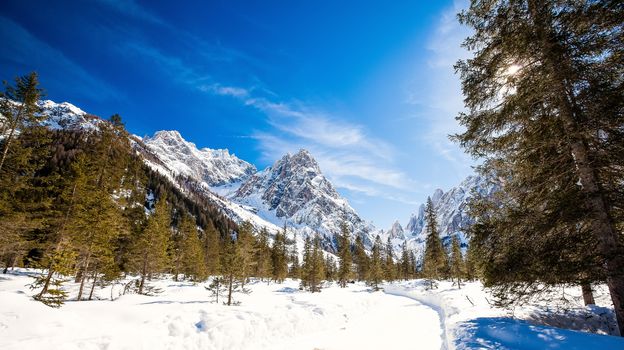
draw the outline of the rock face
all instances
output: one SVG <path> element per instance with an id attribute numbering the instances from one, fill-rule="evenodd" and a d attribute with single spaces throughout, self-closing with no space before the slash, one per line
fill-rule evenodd
<path id="1" fill-rule="evenodd" d="M 46 117 L 41 124 L 53 129 L 75 129 L 92 130 L 97 129 L 97 125 L 102 121 L 99 118 L 88 114 L 77 107 L 67 102 L 60 103 L 56 103 L 50 100 L 45 100 L 37 102 L 41 110 L 41 114 Z"/>
<path id="2" fill-rule="evenodd" d="M 371 245 L 372 241 L 369 234 L 371 230 L 350 206 L 347 201 L 338 194 L 329 180 L 323 175 L 317 162 L 308 151 L 302 149 L 294 155 L 287 154 L 270 167 L 252 176 L 240 186 L 231 198 L 236 202 L 259 209 L 260 216 L 273 222 L 280 221 L 299 228 L 303 228 L 304 234 L 318 233 L 324 236 L 327 244 L 335 247 L 335 237 L 340 231 L 340 223 L 344 220 L 354 233 L 361 236 L 366 245 Z"/>
<path id="3" fill-rule="evenodd" d="M 162 164 L 175 175 L 182 175 L 205 183 L 210 186 L 221 186 L 244 180 L 256 172 L 255 167 L 232 154 L 226 149 L 218 149 L 214 150 L 208 148 L 198 149 L 195 144 L 184 140 L 178 131 L 159 131 L 152 137 L 142 139 L 147 148 L 157 155 Z"/>
<path id="4" fill-rule="evenodd" d="M 453 235 L 458 235 L 463 245 L 467 244 L 465 232 L 465 228 L 472 223 L 472 218 L 467 214 L 468 206 L 468 202 L 472 195 L 473 190 L 482 195 L 490 195 L 497 189 L 483 178 L 479 176 L 469 176 L 458 186 L 453 188 L 447 192 L 437 189 L 431 197 L 437 215 L 438 223 L 438 230 L 444 244 L 448 246 Z M 423 245 L 426 239 L 425 205 L 423 203 L 419 208 L 417 212 L 412 215 L 406 227 L 408 232 L 406 239 L 412 243 L 409 245 L 416 246 Z"/>
<path id="5" fill-rule="evenodd" d="M 301 150 L 294 155 L 286 154 L 271 166 L 259 172 L 249 163 L 224 150 L 204 148 L 199 150 L 195 144 L 187 141 L 176 131 L 159 131 L 152 137 L 141 138 L 131 135 L 131 140 L 148 165 L 169 178 L 182 189 L 189 186 L 201 189 L 206 197 L 222 209 L 225 214 L 238 221 L 248 220 L 258 227 L 266 227 L 273 232 L 286 224 L 299 234 L 299 239 L 316 234 L 321 234 L 325 250 L 336 251 L 336 239 L 343 221 L 349 226 L 353 241 L 359 235 L 367 248 L 372 248 L 373 236 L 380 234 L 384 241 L 389 240 L 398 251 L 403 244 L 417 251 L 422 251 L 426 237 L 425 206 L 421 205 L 411 217 L 404 229 L 397 220 L 388 231 L 379 230 L 362 220 L 346 200 L 340 196 L 331 183 L 323 174 L 317 162 L 307 150 Z M 443 242 L 449 245 L 452 235 L 459 235 L 463 245 L 468 244 L 463 229 L 472 222 L 467 213 L 467 205 L 473 189 L 484 196 L 490 194 L 496 189 L 480 176 L 469 176 L 458 186 L 446 192 L 438 188 L 431 196 L 438 218 L 438 228 Z M 51 128 L 96 130 L 102 120 L 83 111 L 70 103 L 57 103 L 47 100 L 39 103 L 46 118 L 42 123 Z"/>

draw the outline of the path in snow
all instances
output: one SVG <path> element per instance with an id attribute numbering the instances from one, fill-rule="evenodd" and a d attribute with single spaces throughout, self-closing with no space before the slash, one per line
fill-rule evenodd
<path id="1" fill-rule="evenodd" d="M 374 293 L 379 295 L 375 305 L 356 317 L 348 319 L 343 327 L 309 335 L 284 344 L 283 349 L 317 349 L 321 350 L 346 349 L 443 349 L 443 333 L 438 313 L 431 308 L 408 297 L 389 294 Z M 332 290 L 325 290 L 320 294 L 328 292 L 332 294 Z M 354 294 L 352 298 L 358 298 Z M 366 292 L 361 293 L 371 294 Z"/>

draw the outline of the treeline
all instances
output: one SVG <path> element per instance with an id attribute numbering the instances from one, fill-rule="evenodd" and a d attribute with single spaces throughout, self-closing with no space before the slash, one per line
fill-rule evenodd
<path id="1" fill-rule="evenodd" d="M 217 270 L 214 255 L 220 243 L 237 225 L 219 212 L 217 208 L 205 201 L 191 200 L 191 193 L 182 193 L 161 175 L 152 171 L 145 165 L 132 146 L 120 116 L 114 114 L 108 121 L 96 120 L 97 130 L 52 130 L 41 125 L 42 116 L 37 103 L 41 95 L 36 73 L 15 79 L 15 86 L 7 85 L 0 101 L 1 124 L 0 197 L 0 258 L 5 265 L 4 272 L 14 265 L 42 268 L 47 272 L 32 285 L 37 291 L 36 298 L 51 305 L 59 305 L 67 296 L 61 285 L 71 275 L 79 285 L 77 300 L 92 298 L 95 287 L 115 280 L 128 273 L 141 275 L 136 291 L 146 293 L 145 281 L 160 273 L 184 274 L 187 278 L 200 279 Z"/>

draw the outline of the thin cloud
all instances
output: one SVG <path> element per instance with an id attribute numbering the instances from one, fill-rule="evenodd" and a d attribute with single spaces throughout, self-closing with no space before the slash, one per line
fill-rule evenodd
<path id="1" fill-rule="evenodd" d="M 459 24 L 456 14 L 468 6 L 468 1 L 460 0 L 455 2 L 441 14 L 440 20 L 432 33 L 427 47 L 428 53 L 427 68 L 423 73 L 427 79 L 420 78 L 412 86 L 406 94 L 406 102 L 423 108 L 426 112 L 413 117 L 425 119 L 429 127 L 424 137 L 437 153 L 452 164 L 458 172 L 465 173 L 474 161 L 460 149 L 458 145 L 449 140 L 448 135 L 463 131 L 455 118 L 464 108 L 463 99 L 459 77 L 455 74 L 453 66 L 458 60 L 470 57 L 470 53 L 460 46 L 463 41 L 470 33 L 470 29 Z"/>

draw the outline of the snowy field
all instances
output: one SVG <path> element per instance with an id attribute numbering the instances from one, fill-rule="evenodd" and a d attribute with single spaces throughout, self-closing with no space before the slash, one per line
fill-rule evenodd
<path id="1" fill-rule="evenodd" d="M 33 291 L 28 288 L 33 270 L 18 269 L 12 273 L 0 276 L 0 349 L 310 349 L 585 349 L 624 349 L 624 338 L 556 328 L 551 324 L 558 321 L 560 326 L 607 333 L 610 315 L 607 308 L 572 308 L 575 312 L 564 315 L 554 310 L 536 306 L 515 310 L 514 315 L 521 320 L 510 317 L 509 310 L 493 309 L 488 302 L 488 296 L 477 283 L 471 283 L 460 290 L 443 281 L 437 290 L 425 290 L 423 281 L 407 281 L 384 286 L 385 292 L 372 292 L 362 284 L 353 284 L 344 290 L 333 285 L 316 294 L 299 291 L 297 281 L 289 280 L 281 284 L 254 282 L 249 286 L 253 293 L 235 295 L 240 305 L 230 307 L 214 303 L 203 286 L 169 280 L 152 281 L 152 285 L 163 291 L 155 296 L 128 295 L 118 296 L 122 286 L 118 285 L 111 289 L 115 301 L 110 301 L 111 287 L 97 290 L 98 301 L 67 302 L 61 309 L 54 309 L 32 300 Z M 69 284 L 70 295 L 75 296 L 75 285 Z M 599 302 L 605 300 L 604 295 L 597 293 Z"/>

